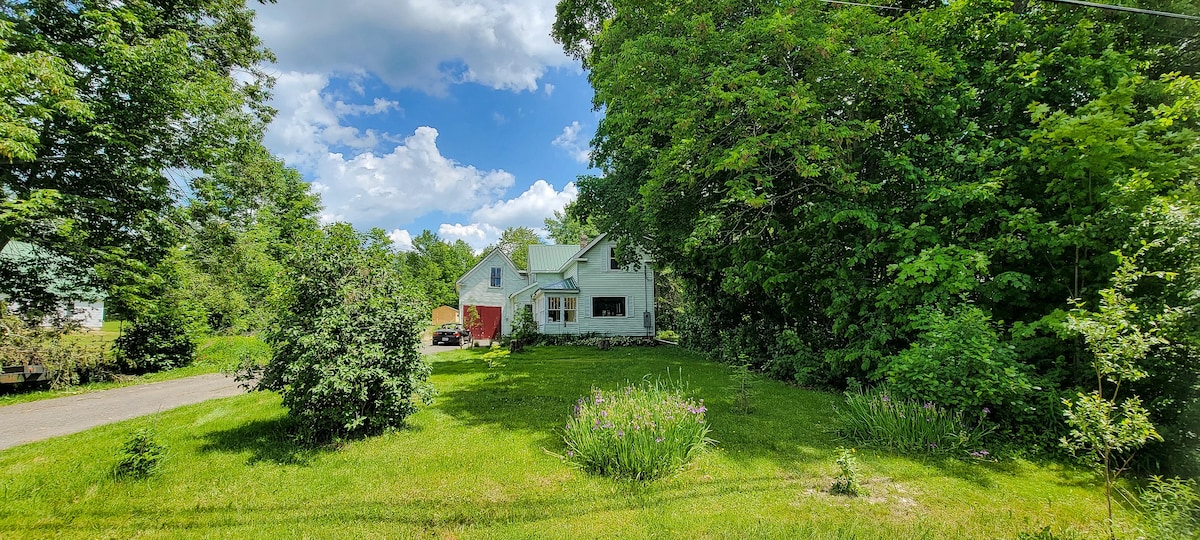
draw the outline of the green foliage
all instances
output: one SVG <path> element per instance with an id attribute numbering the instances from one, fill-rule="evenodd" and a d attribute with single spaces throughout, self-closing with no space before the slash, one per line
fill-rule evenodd
<path id="1" fill-rule="evenodd" d="M 996 428 L 985 420 L 989 410 L 984 409 L 968 414 L 960 410 L 952 410 L 930 402 L 923 403 L 893 399 L 886 388 L 855 393 L 846 392 L 844 404 L 836 409 L 839 425 L 839 434 L 856 443 L 910 453 L 944 455 L 961 458 L 972 457 L 981 458 L 989 454 L 983 449 L 986 439 Z"/>
<path id="2" fill-rule="evenodd" d="M 656 334 L 656 338 L 667 341 L 676 341 L 680 339 L 680 334 L 673 330 L 659 330 Z"/>
<path id="3" fill-rule="evenodd" d="M 499 249 L 507 255 L 518 269 L 523 270 L 528 269 L 528 246 L 545 243 L 530 227 L 508 227 L 502 233 L 494 249 Z"/>
<path id="4" fill-rule="evenodd" d="M 184 2 L 75 2 L 60 0 L 7 1 L 0 16 L 0 96 L 0 153 L 6 162 L 0 169 L 0 249 L 13 240 L 29 243 L 70 261 L 77 271 L 63 275 L 46 274 L 18 289 L 8 266 L 0 266 L 0 292 L 28 307 L 41 295 L 54 295 L 63 283 L 100 288 L 128 284 L 161 259 L 174 240 L 166 217 L 180 187 L 172 185 L 174 170 L 210 170 L 231 160 L 260 138 L 272 111 L 265 104 L 269 79 L 260 66 L 271 57 L 253 30 L 253 12 L 243 0 L 208 0 Z"/>
<path id="5" fill-rule="evenodd" d="M 621 0 L 561 0 L 553 37 L 588 67 L 596 106 L 606 112 L 594 135 L 592 156 L 600 174 L 578 179 L 580 213 L 624 243 L 640 246 L 679 280 L 686 294 L 675 325 L 686 345 L 727 359 L 747 353 L 756 369 L 804 384 L 835 384 L 848 376 L 881 383 L 893 367 L 902 391 L 967 404 L 993 403 L 1006 432 L 1025 434 L 1044 446 L 1065 431 L 1058 407 L 1042 407 L 1046 396 L 1071 395 L 1090 378 L 1083 342 L 1060 332 L 1069 297 L 1095 301 L 1117 263 L 1111 251 L 1137 249 L 1144 239 L 1166 238 L 1145 256 L 1158 269 L 1184 275 L 1197 270 L 1197 179 L 1200 89 L 1193 71 L 1171 74 L 1179 65 L 1194 66 L 1195 40 L 1154 28 L 1138 17 L 1110 17 L 1102 11 L 1000 0 L 907 3 L 904 15 L 868 8 L 837 8 L 805 1 L 720 0 L 672 5 Z M 1157 383 L 1137 386 L 1156 420 L 1171 425 L 1182 449 L 1191 431 L 1179 420 L 1196 400 L 1196 316 L 1172 322 L 1169 332 L 1189 345 L 1155 352 L 1144 366 Z M 1164 302 L 1189 314 L 1200 301 L 1196 278 L 1140 287 L 1129 294 L 1145 306 Z M 917 366 L 932 367 L 939 357 L 951 364 L 926 380 Z"/>
<path id="6" fill-rule="evenodd" d="M 732 365 L 731 379 L 732 379 L 731 389 L 733 393 L 733 402 L 731 408 L 734 412 L 741 414 L 749 414 L 754 410 L 753 402 L 756 392 L 755 387 L 757 375 L 752 371 L 748 361 Z"/>
<path id="7" fill-rule="evenodd" d="M 460 239 L 450 243 L 442 239 L 432 232 L 426 230 L 412 239 L 412 251 L 402 254 L 403 271 L 407 279 L 419 284 L 420 289 L 424 290 L 431 305 L 460 306 L 454 283 L 476 264 L 479 260 L 469 245 Z"/>
<path id="8" fill-rule="evenodd" d="M 1152 476 L 1146 488 L 1142 490 L 1138 498 L 1143 519 L 1144 533 L 1151 538 L 1193 539 L 1200 538 L 1200 493 L 1197 492 L 1195 480 L 1183 480 L 1179 478 L 1163 478 L 1159 476 Z"/>
<path id="9" fill-rule="evenodd" d="M 839 448 L 836 463 L 839 471 L 830 488 L 831 493 L 854 497 L 870 494 L 860 483 L 857 458 L 855 457 L 856 449 Z"/>
<path id="10" fill-rule="evenodd" d="M 120 459 L 114 469 L 114 475 L 119 478 L 140 479 L 147 478 L 157 472 L 166 453 L 166 448 L 157 438 L 153 431 L 143 428 L 132 433 L 122 445 Z"/>
<path id="11" fill-rule="evenodd" d="M 406 418 L 416 410 L 415 397 L 432 398 L 432 388 L 428 385 L 429 368 L 420 354 L 421 332 L 426 320 L 427 306 L 419 302 L 390 260 L 394 256 L 382 231 L 362 236 L 346 224 L 333 224 L 301 245 L 287 262 L 289 287 L 276 315 L 277 326 L 266 334 L 274 353 L 263 374 L 259 387 L 279 391 L 304 440 L 320 442 L 335 438 L 363 436 L 403 426 Z"/>
<path id="12" fill-rule="evenodd" d="M 679 386 L 658 382 L 646 382 L 640 385 L 631 385 L 617 391 L 592 390 L 591 395 L 578 400 L 574 412 L 563 428 L 563 438 L 568 450 L 565 458 L 571 463 L 593 474 L 643 481 L 650 481 L 670 475 L 681 469 L 713 441 L 708 438 L 709 429 L 705 421 L 703 400 L 696 402 L 684 397 Z"/>
<path id="13" fill-rule="evenodd" d="M 37 327 L 9 314 L 5 304 L 0 301 L 0 367 L 31 365 L 42 365 L 49 371 L 49 386 L 56 390 L 83 383 L 109 380 L 119 369 L 112 356 L 107 353 L 104 344 L 67 339 L 65 334 L 74 329 L 69 326 L 57 327 Z"/>
<path id="14" fill-rule="evenodd" d="M 1138 396 L 1124 397 L 1120 394 L 1121 384 L 1146 378 L 1147 373 L 1140 364 L 1154 346 L 1166 344 L 1152 324 L 1146 329 L 1134 317 L 1140 311 L 1128 295 L 1139 280 L 1152 275 L 1138 268 L 1138 259 L 1154 244 L 1146 244 L 1134 257 L 1124 257 L 1117 251 L 1118 267 L 1114 272 L 1112 286 L 1101 291 L 1099 312 L 1088 312 L 1080 301 L 1067 319 L 1066 328 L 1082 336 L 1092 356 L 1091 364 L 1095 374 L 1096 388 L 1089 394 L 1079 393 L 1074 401 L 1064 401 L 1066 422 L 1072 429 L 1060 444 L 1074 452 L 1084 452 L 1102 467 L 1108 501 L 1108 518 L 1109 536 L 1113 536 L 1112 488 L 1116 477 L 1127 468 L 1137 450 L 1151 440 L 1161 440 Z M 1159 278 L 1171 277 L 1160 273 Z"/>
<path id="15" fill-rule="evenodd" d="M 544 225 L 550 237 L 555 243 L 564 245 L 579 244 L 586 240 L 590 241 L 598 237 L 600 233 L 599 229 L 593 224 L 590 218 L 580 216 L 581 208 L 575 199 L 567 204 L 563 211 L 555 210 L 552 217 L 544 219 Z"/>
<path id="16" fill-rule="evenodd" d="M 908 348 L 886 363 L 886 380 L 893 397 L 905 400 L 937 403 L 956 410 L 979 410 L 985 407 L 994 408 L 1016 402 L 1032 388 L 1010 345 L 1003 343 L 986 315 L 977 307 L 964 307 L 948 316 L 938 311 L 926 311 L 914 324 L 921 332 Z"/>
<path id="17" fill-rule="evenodd" d="M 500 344 L 493 342 L 488 352 L 483 355 L 483 359 L 488 369 L 487 378 L 494 379 L 500 377 L 500 372 L 505 366 L 505 360 L 511 352 L 511 350 L 501 348 Z"/>
<path id="18" fill-rule="evenodd" d="M 189 325 L 183 314 L 172 310 L 162 310 L 145 316 L 133 322 L 114 343 L 117 359 L 130 373 L 145 373 L 173 369 L 191 364 L 196 356 L 197 344 Z"/>
<path id="19" fill-rule="evenodd" d="M 540 338 L 537 323 L 531 310 L 522 309 L 518 309 L 515 317 L 513 323 L 512 333 L 509 337 L 510 341 L 518 341 L 524 344 L 532 344 L 538 342 Z"/>

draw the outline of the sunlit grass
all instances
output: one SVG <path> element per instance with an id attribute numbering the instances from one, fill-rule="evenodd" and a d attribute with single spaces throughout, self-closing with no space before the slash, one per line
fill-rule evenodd
<path id="1" fill-rule="evenodd" d="M 829 494 L 838 447 L 832 411 L 838 396 L 763 381 L 751 415 L 733 414 L 728 369 L 674 348 L 616 348 L 607 352 L 587 348 L 543 347 L 508 357 L 502 376 L 490 378 L 481 351 L 448 351 L 432 357 L 438 400 L 411 417 L 409 429 L 317 450 L 296 446 L 288 436 L 288 421 L 276 394 L 259 393 L 217 400 L 0 452 L 0 537 L 130 538 L 407 538 L 414 537 L 551 538 L 668 537 L 699 538 L 1015 538 L 1017 532 L 1052 525 L 1055 532 L 1070 529 L 1095 537 L 1103 534 L 1103 491 L 1089 472 L 1017 461 L 982 463 L 913 458 L 858 448 L 859 469 L 870 496 L 851 498 Z M 592 476 L 553 457 L 566 449 L 558 434 L 578 398 L 595 388 L 619 388 L 646 375 L 666 374 L 668 367 L 674 376 L 681 368 L 691 394 L 704 399 L 716 448 L 705 452 L 680 474 L 646 484 Z M 110 475 L 122 442 L 138 427 L 152 427 L 169 450 L 160 474 L 146 481 L 118 481 Z"/>

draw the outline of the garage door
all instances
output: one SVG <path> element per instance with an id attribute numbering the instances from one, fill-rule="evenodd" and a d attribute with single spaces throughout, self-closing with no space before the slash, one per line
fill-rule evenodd
<path id="1" fill-rule="evenodd" d="M 501 326 L 502 308 L 499 306 L 464 306 L 462 312 L 464 315 L 464 319 L 469 318 L 467 314 L 471 313 L 472 307 L 478 314 L 478 319 L 474 321 L 470 321 L 464 320 L 464 324 L 467 324 L 474 339 L 492 339 L 500 333 Z"/>

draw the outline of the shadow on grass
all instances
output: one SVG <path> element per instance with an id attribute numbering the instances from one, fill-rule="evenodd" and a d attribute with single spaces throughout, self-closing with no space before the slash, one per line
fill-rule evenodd
<path id="1" fill-rule="evenodd" d="M 205 435 L 204 441 L 198 448 L 198 452 L 250 453 L 247 463 L 251 464 L 264 461 L 278 464 L 307 466 L 320 453 L 332 450 L 333 446 L 315 446 L 297 440 L 294 421 L 285 414 L 272 419 L 251 421 L 228 430 L 212 432 Z"/>
<path id="2" fill-rule="evenodd" d="M 705 401 L 712 436 L 734 461 L 770 459 L 786 469 L 812 460 L 831 459 L 839 441 L 831 434 L 831 398 L 826 394 L 793 388 L 775 381 L 763 381 L 755 398 L 756 412 L 746 415 L 733 412 L 733 395 L 728 367 L 673 347 L 619 347 L 606 351 L 583 347 L 541 347 L 508 357 L 504 368 L 488 369 L 479 352 L 434 359 L 434 376 L 454 379 L 438 397 L 438 408 L 469 425 L 494 425 L 502 428 L 535 432 L 544 448 L 554 451 L 564 450 L 559 429 L 569 416 L 577 399 L 588 394 L 592 388 L 615 389 L 649 379 L 682 379 L 686 394 Z"/>

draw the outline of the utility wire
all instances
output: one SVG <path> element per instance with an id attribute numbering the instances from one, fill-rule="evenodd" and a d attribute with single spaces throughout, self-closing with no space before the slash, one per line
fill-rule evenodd
<path id="1" fill-rule="evenodd" d="M 1108 10 L 1119 11 L 1189 20 L 1200 21 L 1200 16 L 1196 16 L 1167 12 L 1115 5 L 1097 3 L 1080 0 L 1042 0 L 1042 1 L 1081 6 L 1089 7 Z"/>

